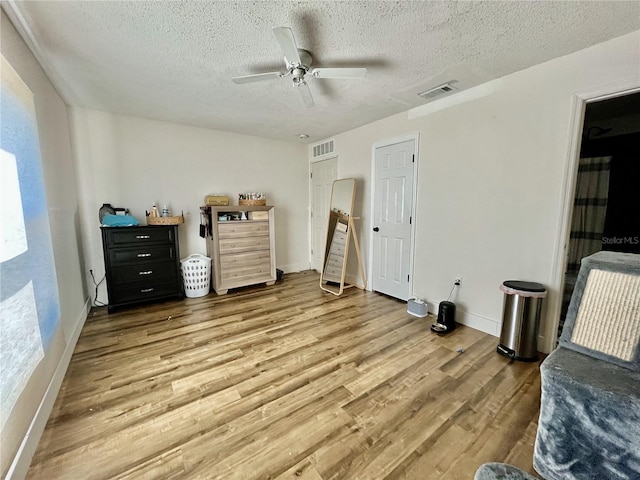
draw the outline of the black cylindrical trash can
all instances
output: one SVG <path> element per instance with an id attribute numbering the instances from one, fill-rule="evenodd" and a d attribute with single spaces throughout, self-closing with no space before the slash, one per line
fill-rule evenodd
<path id="1" fill-rule="evenodd" d="M 531 282 L 510 280 L 505 282 L 499 287 L 504 293 L 503 319 L 499 345 L 496 352 L 511 358 L 524 361 L 537 361 L 537 338 L 542 302 L 547 293 L 545 288 L 542 284 Z"/>

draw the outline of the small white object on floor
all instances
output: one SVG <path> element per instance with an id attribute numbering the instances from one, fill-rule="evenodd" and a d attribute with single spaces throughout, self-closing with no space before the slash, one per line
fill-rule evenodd
<path id="1" fill-rule="evenodd" d="M 464 353 L 465 350 L 463 349 L 465 348 L 459 347 L 457 349 L 456 347 L 456 352 L 459 353 Z"/>

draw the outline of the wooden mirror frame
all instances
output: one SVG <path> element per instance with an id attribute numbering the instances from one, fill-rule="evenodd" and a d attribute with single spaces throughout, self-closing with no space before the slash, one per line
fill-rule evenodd
<path id="1" fill-rule="evenodd" d="M 322 270 L 320 278 L 320 289 L 336 295 L 341 295 L 344 289 L 355 285 L 345 285 L 346 272 L 351 236 L 353 238 L 363 281 L 366 283 L 354 221 L 359 218 L 353 216 L 356 188 L 356 178 L 337 179 L 333 182 L 330 200 L 330 209 L 328 219 L 327 238 Z M 327 284 L 330 282 L 338 285 L 337 287 Z"/>

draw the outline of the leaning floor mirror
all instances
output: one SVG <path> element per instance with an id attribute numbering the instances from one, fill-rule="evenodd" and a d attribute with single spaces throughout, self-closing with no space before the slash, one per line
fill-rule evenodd
<path id="1" fill-rule="evenodd" d="M 366 280 L 354 221 L 360 218 L 353 215 L 356 190 L 356 181 L 353 177 L 346 179 L 340 179 L 333 182 L 328 223 L 327 236 L 324 259 L 320 282 L 321 289 L 335 295 L 341 295 L 346 287 L 357 286 L 361 288 L 366 288 Z M 353 244 L 357 257 L 357 261 L 363 285 L 345 283 L 351 239 L 353 237 Z"/>

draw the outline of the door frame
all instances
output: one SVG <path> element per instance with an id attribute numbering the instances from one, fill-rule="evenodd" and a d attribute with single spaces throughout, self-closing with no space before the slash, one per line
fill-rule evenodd
<path id="1" fill-rule="evenodd" d="M 412 140 L 414 141 L 415 158 L 413 176 L 413 192 L 411 210 L 411 219 L 410 237 L 411 245 L 409 263 L 409 297 L 415 297 L 413 286 L 414 285 L 415 237 L 416 226 L 418 221 L 416 213 L 416 209 L 418 198 L 419 149 L 420 133 L 417 131 L 396 136 L 373 143 L 371 151 L 371 183 L 370 206 L 370 216 L 369 229 L 373 228 L 374 219 L 375 193 L 375 176 L 376 172 L 375 161 L 375 154 L 377 149 Z M 369 252 L 367 262 L 367 289 L 373 292 L 373 268 L 374 256 L 373 252 L 374 240 L 373 236 L 369 230 L 368 234 L 369 240 Z"/>
<path id="2" fill-rule="evenodd" d="M 564 273 L 566 268 L 567 252 L 570 236 L 571 222 L 577 177 L 578 163 L 580 152 L 586 105 L 591 102 L 609 99 L 633 93 L 640 92 L 640 84 L 637 77 L 632 77 L 572 94 L 570 116 L 571 120 L 567 151 L 561 190 L 563 194 L 557 226 L 558 235 L 555 246 L 550 283 L 558 286 L 557 294 L 548 306 L 547 315 L 548 322 L 545 331 L 538 335 L 538 341 L 542 352 L 550 352 L 556 348 L 557 334 L 562 305 L 562 293 L 564 289 Z"/>
<path id="3" fill-rule="evenodd" d="M 339 179 L 339 154 L 332 154 L 325 157 L 313 159 L 309 163 L 308 179 L 309 183 L 308 214 L 309 221 L 308 222 L 308 240 L 309 268 L 313 270 L 313 255 L 311 252 L 313 248 L 313 219 L 312 215 L 314 187 L 313 183 L 312 175 L 313 164 L 324 161 L 335 160 L 336 164 L 336 179 Z M 323 268 L 321 267 L 320 274 Z"/>

